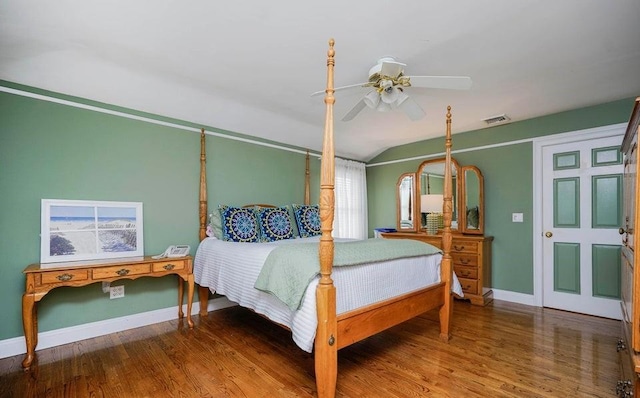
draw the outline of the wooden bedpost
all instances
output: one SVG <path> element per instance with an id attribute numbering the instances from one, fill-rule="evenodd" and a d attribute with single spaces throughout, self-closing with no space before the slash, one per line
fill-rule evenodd
<path id="1" fill-rule="evenodd" d="M 206 230 L 208 217 L 207 212 L 207 189 L 206 166 L 205 130 L 202 127 L 201 131 L 200 142 L 201 146 L 200 163 L 200 174 L 199 197 L 199 240 L 201 241 L 206 238 Z M 208 312 L 207 310 L 208 306 L 209 288 L 200 286 L 198 288 L 198 295 L 200 304 L 199 315 L 202 316 L 206 316 Z"/>
<path id="2" fill-rule="evenodd" d="M 441 264 L 441 279 L 445 284 L 444 295 L 445 293 L 444 304 L 439 310 L 440 324 L 440 339 L 447 342 L 450 338 L 450 323 L 452 315 L 453 305 L 453 301 L 451 293 L 452 281 L 452 260 L 451 253 L 452 237 L 451 233 L 452 211 L 452 182 L 451 159 L 451 149 L 452 145 L 451 134 L 451 106 L 447 106 L 446 123 L 445 154 L 444 189 L 444 201 L 443 205 L 444 211 L 444 226 L 442 239 L 443 257 Z"/>
<path id="3" fill-rule="evenodd" d="M 333 82 L 334 58 L 334 40 L 330 38 L 327 62 L 327 82 L 326 95 L 324 101 L 326 105 L 326 113 L 321 166 L 321 181 L 319 207 L 322 234 L 319 245 L 320 279 L 316 292 L 318 325 L 315 340 L 315 369 L 318 397 L 322 398 L 335 396 L 337 377 L 337 346 L 336 292 L 331 276 L 334 254 L 334 244 L 332 236 L 332 227 L 334 216 L 334 175 L 333 104 L 335 103 Z"/>
<path id="4" fill-rule="evenodd" d="M 304 198 L 304 202 L 305 206 L 310 204 L 310 159 L 309 150 L 306 151 L 305 164 L 305 183 Z"/>

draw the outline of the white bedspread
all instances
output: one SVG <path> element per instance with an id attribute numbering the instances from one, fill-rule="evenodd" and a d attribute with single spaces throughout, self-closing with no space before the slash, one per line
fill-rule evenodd
<path id="1" fill-rule="evenodd" d="M 199 245 L 194 262 L 194 272 L 195 282 L 241 305 L 267 317 L 273 321 L 286 326 L 291 330 L 293 339 L 300 348 L 308 352 L 312 352 L 317 324 L 315 297 L 315 289 L 318 283 L 318 278 L 314 279 L 307 289 L 300 310 L 292 311 L 273 295 L 257 290 L 254 286 L 266 257 L 277 245 L 292 244 L 299 242 L 319 241 L 319 237 L 279 241 L 270 243 L 242 243 L 228 242 L 208 237 Z M 363 265 L 339 267 L 333 268 L 332 278 L 336 287 L 337 315 L 342 313 L 405 293 L 417 290 L 440 281 L 440 270 L 441 254 L 401 259 Z M 454 273 L 452 291 L 460 296 L 464 294 Z"/>

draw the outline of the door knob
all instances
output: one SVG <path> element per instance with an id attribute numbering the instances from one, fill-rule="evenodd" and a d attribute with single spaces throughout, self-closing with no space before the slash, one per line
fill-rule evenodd
<path id="1" fill-rule="evenodd" d="M 625 229 L 621 227 L 618 231 L 620 235 L 623 235 L 625 233 Z"/>
<path id="2" fill-rule="evenodd" d="M 545 234 L 545 235 L 547 238 L 551 238 L 553 235 L 553 233 L 549 231 L 548 230 Z"/>

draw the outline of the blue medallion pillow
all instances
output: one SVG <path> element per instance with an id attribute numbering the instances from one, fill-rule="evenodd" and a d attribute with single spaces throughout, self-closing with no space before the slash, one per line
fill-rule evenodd
<path id="1" fill-rule="evenodd" d="M 222 223 L 222 237 L 224 241 L 243 242 L 259 242 L 259 229 L 257 219 L 253 208 L 241 208 L 224 205 L 221 205 L 219 209 Z"/>
<path id="2" fill-rule="evenodd" d="M 257 216 L 260 229 L 261 242 L 270 242 L 287 239 L 290 239 L 294 237 L 292 223 L 287 209 L 283 207 L 270 208 L 262 207 L 257 210 Z"/>
<path id="3" fill-rule="evenodd" d="M 303 205 L 293 204 L 292 207 L 293 208 L 300 237 L 309 237 L 321 235 L 321 229 L 319 213 L 319 205 Z"/>

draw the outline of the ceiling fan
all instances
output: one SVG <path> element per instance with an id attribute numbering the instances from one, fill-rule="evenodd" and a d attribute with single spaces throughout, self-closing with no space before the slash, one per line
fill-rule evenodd
<path id="1" fill-rule="evenodd" d="M 418 103 L 405 93 L 405 89 L 409 87 L 465 90 L 470 88 L 472 83 L 471 78 L 463 76 L 404 76 L 404 69 L 405 64 L 398 62 L 392 57 L 383 57 L 370 69 L 368 82 L 334 88 L 338 91 L 360 87 L 368 87 L 372 89 L 343 117 L 341 121 L 350 121 L 366 107 L 380 111 L 388 111 L 399 108 L 403 110 L 411 120 L 418 120 L 424 117 L 425 113 Z M 323 94 L 324 90 L 312 94 L 312 96 Z"/>

